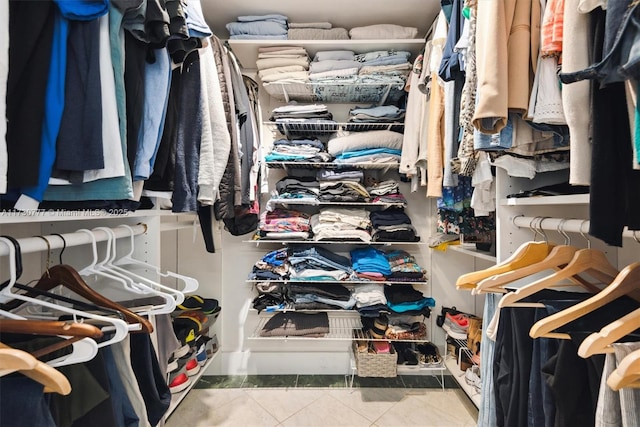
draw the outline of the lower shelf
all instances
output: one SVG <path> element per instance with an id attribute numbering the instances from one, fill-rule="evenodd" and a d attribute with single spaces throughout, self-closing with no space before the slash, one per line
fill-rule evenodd
<path id="1" fill-rule="evenodd" d="M 247 339 L 253 339 L 272 340 L 276 339 L 297 340 L 346 340 L 351 341 L 353 338 L 353 329 L 362 329 L 362 324 L 359 317 L 356 312 L 341 314 L 333 313 L 329 316 L 329 333 L 322 337 L 290 336 L 265 337 L 260 336 L 260 332 L 271 317 L 260 317 L 259 322 L 252 335 Z"/>
<path id="2" fill-rule="evenodd" d="M 184 390 L 178 393 L 172 394 L 171 402 L 169 408 L 165 414 L 165 420 L 176 410 L 178 406 L 186 396 L 204 374 L 209 366 L 210 366 L 220 352 L 218 349 L 213 355 L 201 368 L 197 374 L 191 377 L 191 384 Z"/>
<path id="3" fill-rule="evenodd" d="M 479 393 L 471 386 L 465 381 L 465 372 L 460 369 L 457 363 L 456 358 L 448 356 L 450 357 L 446 357 L 444 362 L 446 367 L 449 371 L 454 379 L 459 385 L 462 390 L 466 393 L 474 405 L 478 408 L 480 407 L 481 399 L 481 394 Z"/>

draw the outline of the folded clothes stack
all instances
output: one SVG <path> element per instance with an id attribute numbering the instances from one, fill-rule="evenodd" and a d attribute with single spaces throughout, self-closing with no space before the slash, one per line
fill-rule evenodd
<path id="1" fill-rule="evenodd" d="M 423 315 L 428 318 L 430 314 L 430 307 L 435 307 L 435 300 L 432 298 L 424 297 L 422 293 L 411 286 L 399 285 L 386 285 L 384 290 L 388 306 L 392 312 L 410 315 Z"/>
<path id="2" fill-rule="evenodd" d="M 418 29 L 414 27 L 408 27 L 392 24 L 377 24 L 373 25 L 352 28 L 349 32 L 350 39 L 380 40 L 385 39 L 412 39 L 417 37 L 418 33 Z"/>
<path id="3" fill-rule="evenodd" d="M 382 251 L 380 251 L 372 247 L 354 249 L 350 252 L 355 278 L 364 280 L 385 281 L 387 276 L 391 275 L 391 270 L 389 262 Z"/>
<path id="4" fill-rule="evenodd" d="M 387 300 L 384 294 L 384 285 L 380 283 L 370 283 L 372 284 L 359 285 L 353 289 L 353 296 L 356 302 L 356 306 L 358 309 L 367 308 L 374 306 L 387 304 Z"/>
<path id="5" fill-rule="evenodd" d="M 334 170 L 326 169 L 322 169 L 317 172 L 316 176 L 319 182 L 326 181 L 351 181 L 361 183 L 364 179 L 364 174 L 362 170 L 352 170 L 346 169 Z"/>
<path id="6" fill-rule="evenodd" d="M 382 181 L 367 188 L 368 191 L 372 198 L 372 203 L 394 203 L 406 205 L 406 198 L 400 193 L 398 181 L 392 180 Z"/>
<path id="7" fill-rule="evenodd" d="M 417 242 L 421 238 L 417 235 L 416 230 L 411 223 L 411 220 L 401 207 L 379 211 L 371 212 L 370 219 L 373 227 L 372 240 L 382 242 Z"/>
<path id="8" fill-rule="evenodd" d="M 337 130 L 337 125 L 333 118 L 332 114 L 324 104 L 309 104 L 305 105 L 293 104 L 273 108 L 270 120 L 276 123 L 279 131 L 283 134 L 285 130 L 297 130 L 293 133 L 304 133 L 304 129 L 311 128 L 314 130 L 321 129 L 322 131 L 331 132 Z M 296 132 L 299 128 L 300 132 Z"/>
<path id="9" fill-rule="evenodd" d="M 425 280 L 425 270 L 420 267 L 416 261 L 415 257 L 402 250 L 394 250 L 384 253 L 391 267 L 391 273 L 387 278 L 392 281 L 411 282 L 420 282 Z"/>
<path id="10" fill-rule="evenodd" d="M 322 247 L 308 246 L 300 246 L 291 249 L 289 256 L 288 261 L 291 266 L 291 277 L 300 280 L 311 280 L 315 281 L 322 280 L 344 280 L 348 278 L 352 271 L 350 262 L 348 258 L 334 253 Z"/>
<path id="11" fill-rule="evenodd" d="M 321 209 L 319 213 L 311 216 L 311 225 L 314 236 L 314 240 L 318 241 L 323 240 L 330 240 L 351 241 L 355 240 L 367 242 L 371 241 L 371 237 L 369 231 L 371 224 L 369 218 L 368 212 L 363 209 L 328 209 Z"/>
<path id="12" fill-rule="evenodd" d="M 313 284 L 294 284 L 292 283 L 288 285 L 289 291 L 289 295 L 293 303 L 294 308 L 299 310 L 304 309 L 334 309 L 338 308 L 347 310 L 351 309 L 355 306 L 356 302 L 349 289 L 339 284 L 322 284 L 320 287 Z"/>
<path id="13" fill-rule="evenodd" d="M 346 50 L 337 50 L 335 51 L 320 51 L 315 56 L 309 67 L 309 78 L 312 82 L 335 83 L 354 83 L 356 82 L 361 63 L 355 60 L 355 52 Z"/>
<path id="14" fill-rule="evenodd" d="M 348 122 L 353 123 L 387 123 L 404 122 L 405 114 L 405 110 L 394 106 L 389 105 L 385 106 L 378 106 L 361 108 L 359 107 L 354 108 L 349 111 L 349 117 Z"/>
<path id="15" fill-rule="evenodd" d="M 265 161 L 269 162 L 288 161 L 311 162 L 329 162 L 332 158 L 325 150 L 324 145 L 317 139 L 313 138 L 303 138 L 301 139 L 279 139 L 273 143 L 273 147 L 271 152 L 265 156 Z"/>
<path id="16" fill-rule="evenodd" d="M 266 204 L 265 209 L 268 211 L 273 211 L 278 203 L 294 202 L 297 204 L 303 204 L 316 205 L 318 201 L 319 189 L 319 183 L 312 177 L 293 177 L 287 176 L 276 183 L 275 190 L 272 191 L 271 198 Z"/>
<path id="17" fill-rule="evenodd" d="M 274 314 L 266 323 L 260 332 L 260 336 L 266 337 L 271 336 L 293 336 L 316 337 L 323 337 L 329 333 L 329 322 L 327 312 L 313 313 L 300 313 L 292 311 L 288 311 Z"/>
<path id="18" fill-rule="evenodd" d="M 307 52 L 303 47 L 297 46 L 283 46 L 281 47 L 263 47 L 259 48 L 258 57 L 256 64 L 258 71 L 258 76 L 263 83 L 271 83 L 275 82 L 286 83 L 298 82 L 303 83 L 308 81 L 308 72 L 309 60 Z"/>
<path id="19" fill-rule="evenodd" d="M 259 238 L 274 239 L 281 239 L 285 240 L 290 239 L 304 240 L 309 238 L 310 224 L 310 219 L 308 214 L 299 211 L 283 209 L 276 209 L 270 212 L 266 211 L 261 214 L 258 232 Z"/>
<path id="20" fill-rule="evenodd" d="M 230 35 L 230 39 L 259 39 L 263 40 L 268 39 L 287 39 L 287 33 L 288 27 L 287 23 L 288 19 L 286 16 L 278 14 L 269 14 L 265 15 L 259 15 L 239 16 L 236 22 L 232 22 L 225 25 Z"/>
<path id="21" fill-rule="evenodd" d="M 343 181 L 320 181 L 320 191 L 319 200 L 326 202 L 370 202 L 370 196 L 366 188 L 357 182 L 350 180 Z"/>
<path id="22" fill-rule="evenodd" d="M 252 271 L 249 276 L 249 280 L 280 280 L 287 279 L 290 274 L 290 269 L 289 264 L 287 261 L 288 254 L 286 249 L 281 249 L 279 250 L 270 252 L 261 259 L 255 263 Z"/>
<path id="23" fill-rule="evenodd" d="M 400 159 L 403 137 L 401 133 L 385 130 L 351 133 L 345 136 L 339 136 L 328 141 L 328 153 L 337 158 L 334 162 L 344 164 L 371 163 L 397 163 Z"/>
<path id="24" fill-rule="evenodd" d="M 332 24 L 328 22 L 311 22 L 307 23 L 293 23 L 289 24 L 288 37 L 291 40 L 342 40 L 349 39 L 349 32 L 344 28 L 333 28 Z"/>
<path id="25" fill-rule="evenodd" d="M 364 83 L 405 84 L 411 68 L 411 63 L 409 62 L 410 52 L 404 51 L 381 50 L 355 55 L 354 60 L 360 63 L 358 82 Z"/>
<path id="26" fill-rule="evenodd" d="M 270 282 L 270 281 L 258 282 L 255 286 L 258 292 L 258 296 L 256 296 L 252 302 L 252 307 L 260 312 L 263 310 L 272 311 L 285 308 L 288 298 L 287 294 L 284 288 L 283 284 Z"/>

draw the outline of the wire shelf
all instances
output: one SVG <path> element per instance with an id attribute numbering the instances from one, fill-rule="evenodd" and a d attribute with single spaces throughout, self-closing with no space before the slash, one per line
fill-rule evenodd
<path id="1" fill-rule="evenodd" d="M 360 280 L 362 281 L 348 280 L 342 281 L 334 280 L 336 281 L 325 280 L 327 281 L 319 280 L 288 279 L 278 280 L 257 280 L 249 279 L 245 282 L 253 284 L 266 282 L 275 283 L 281 283 L 285 284 L 290 283 L 317 284 L 331 284 L 354 285 L 362 285 L 380 283 L 378 284 L 401 285 L 424 285 L 428 284 L 428 280 L 412 281 L 396 281 L 390 280 L 380 281 Z"/>
<path id="2" fill-rule="evenodd" d="M 399 202 L 333 202 L 319 201 L 315 199 L 283 199 L 271 198 L 268 203 L 283 205 L 294 205 L 317 206 L 338 206 L 361 207 L 405 207 L 407 203 Z"/>
<path id="3" fill-rule="evenodd" d="M 347 122 L 343 123 L 335 122 L 320 122 L 316 123 L 310 122 L 270 122 L 263 122 L 264 126 L 270 129 L 274 132 L 278 132 L 285 135 L 324 135 L 333 133 L 360 132 L 379 130 L 388 130 L 403 133 L 405 124 L 400 122 L 380 123 L 353 123 Z"/>
<path id="4" fill-rule="evenodd" d="M 303 244 L 307 245 L 312 244 L 314 245 L 319 244 L 352 245 L 392 246 L 415 245 L 427 245 L 427 242 L 374 242 L 338 240 L 302 240 L 304 239 L 296 240 L 288 240 L 266 239 L 256 239 L 254 240 L 246 240 L 242 243 L 254 243 L 258 245 L 262 243 L 287 245 L 292 244 Z"/>
<path id="5" fill-rule="evenodd" d="M 365 102 L 382 104 L 399 100 L 404 94 L 404 82 L 378 83 L 359 82 L 343 83 L 295 82 L 271 82 L 263 83 L 263 87 L 270 96 L 281 101 L 288 102 L 292 100 L 307 102 L 348 103 L 360 103 Z"/>
<path id="6" fill-rule="evenodd" d="M 264 337 L 260 336 L 260 332 L 271 317 L 260 317 L 258 324 L 253 333 L 248 339 L 272 340 L 276 339 L 297 340 L 312 340 L 316 341 L 320 340 L 325 341 L 331 340 L 352 341 L 353 329 L 362 329 L 362 324 L 358 314 L 354 311 L 343 310 L 347 315 L 338 315 L 335 313 L 329 313 L 329 333 L 322 337 L 287 336 L 277 337 Z M 315 310 L 317 312 L 323 310 Z"/>
<path id="7" fill-rule="evenodd" d="M 285 161 L 268 161 L 270 162 L 265 162 L 267 167 L 273 169 L 390 169 L 399 169 L 399 162 L 375 163 L 377 162 L 362 163 L 342 164 L 330 162 L 307 162 Z"/>

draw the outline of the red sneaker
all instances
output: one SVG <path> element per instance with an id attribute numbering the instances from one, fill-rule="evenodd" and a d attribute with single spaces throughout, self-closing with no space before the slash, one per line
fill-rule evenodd
<path id="1" fill-rule="evenodd" d="M 182 391 L 186 389 L 191 383 L 191 381 L 185 373 L 180 373 L 170 382 L 169 387 L 171 393 L 177 393 Z"/>

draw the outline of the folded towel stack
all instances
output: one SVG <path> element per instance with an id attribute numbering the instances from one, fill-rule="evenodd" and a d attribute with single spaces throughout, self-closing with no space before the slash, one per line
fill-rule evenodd
<path id="1" fill-rule="evenodd" d="M 396 132 L 385 130 L 373 131 L 353 133 L 332 139 L 328 143 L 328 153 L 336 157 L 336 163 L 349 164 L 370 162 L 381 163 L 395 163 L 399 162 L 402 147 L 403 135 Z"/>
<path id="2" fill-rule="evenodd" d="M 304 82 L 308 81 L 308 73 L 309 61 L 307 53 L 303 47 L 297 46 L 283 46 L 281 47 L 261 47 L 258 51 L 258 58 L 256 62 L 259 77 L 263 83 L 280 82 Z"/>
<path id="3" fill-rule="evenodd" d="M 321 51 L 316 54 L 313 61 L 310 65 L 310 69 L 309 80 L 316 82 L 333 82 L 337 81 L 344 82 L 355 82 L 357 77 L 359 68 L 361 67 L 361 63 L 355 60 L 355 52 L 346 50 L 337 50 L 335 51 Z"/>
<path id="4" fill-rule="evenodd" d="M 311 225 L 314 235 L 314 240 L 358 240 L 366 242 L 370 242 L 371 238 L 369 231 L 370 225 L 368 212 L 363 209 L 321 209 L 319 214 L 316 214 L 311 217 Z"/>
<path id="5" fill-rule="evenodd" d="M 266 15 L 257 15 L 239 16 L 236 22 L 227 23 L 226 27 L 230 35 L 230 39 L 287 39 L 288 19 L 286 16 L 278 14 L 270 14 Z"/>

